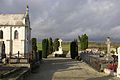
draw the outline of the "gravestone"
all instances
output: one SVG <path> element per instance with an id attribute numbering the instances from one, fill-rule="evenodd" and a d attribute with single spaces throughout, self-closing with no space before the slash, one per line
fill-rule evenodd
<path id="1" fill-rule="evenodd" d="M 118 54 L 118 62 L 117 73 L 117 77 L 119 77 L 120 79 L 120 46 L 117 50 Z"/>

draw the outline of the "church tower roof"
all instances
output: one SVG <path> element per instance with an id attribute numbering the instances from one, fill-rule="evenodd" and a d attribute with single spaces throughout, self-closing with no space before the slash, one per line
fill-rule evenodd
<path id="1" fill-rule="evenodd" d="M 28 0 L 26 0 L 26 16 L 29 16 L 29 11 Z"/>

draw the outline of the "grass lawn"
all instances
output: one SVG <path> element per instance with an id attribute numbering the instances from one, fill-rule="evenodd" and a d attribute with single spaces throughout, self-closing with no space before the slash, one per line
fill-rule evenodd
<path id="1" fill-rule="evenodd" d="M 89 43 L 89 48 L 95 47 L 94 48 L 106 49 L 106 44 L 104 43 L 90 42 Z M 70 42 L 62 42 L 62 47 L 64 51 L 69 51 L 70 49 Z M 42 50 L 42 43 L 40 42 L 37 43 L 38 50 Z M 113 43 L 110 45 L 116 48 L 120 46 L 120 43 Z M 79 46 L 79 50 L 80 50 L 80 46 L 78 45 Z"/>
<path id="2" fill-rule="evenodd" d="M 70 43 L 68 42 L 63 42 L 62 45 L 63 50 L 68 51 L 69 51 L 70 45 L 69 47 Z M 42 50 L 42 43 L 40 42 L 38 42 L 37 45 L 38 50 Z"/>
<path id="3" fill-rule="evenodd" d="M 42 50 L 42 43 L 40 42 L 38 42 L 37 45 L 38 50 Z"/>

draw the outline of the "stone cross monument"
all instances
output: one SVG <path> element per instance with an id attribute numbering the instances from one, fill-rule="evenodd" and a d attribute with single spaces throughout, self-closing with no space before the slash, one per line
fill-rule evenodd
<path id="1" fill-rule="evenodd" d="M 62 39 L 57 40 L 59 41 L 59 44 L 58 51 L 56 51 L 52 54 L 63 54 L 62 45 L 61 46 L 62 42 Z"/>
<path id="2" fill-rule="evenodd" d="M 120 46 L 117 50 L 118 54 L 118 62 L 117 73 L 117 77 L 119 77 L 120 79 Z"/>
<path id="3" fill-rule="evenodd" d="M 60 45 L 59 46 L 59 47 L 63 47 L 61 46 L 62 40 L 63 39 L 60 39 L 58 40 Z"/>
<path id="4" fill-rule="evenodd" d="M 107 42 L 106 40 L 107 48 L 107 54 L 110 55 L 110 49 L 111 45 L 109 44 L 111 44 L 111 40 L 110 37 L 107 37 Z"/>
<path id="5" fill-rule="evenodd" d="M 59 50 L 59 54 L 63 54 L 62 48 L 61 43 L 62 45 L 62 39 L 57 40 L 59 41 L 59 45 L 60 43 L 58 50 L 59 48 L 58 52 Z"/>

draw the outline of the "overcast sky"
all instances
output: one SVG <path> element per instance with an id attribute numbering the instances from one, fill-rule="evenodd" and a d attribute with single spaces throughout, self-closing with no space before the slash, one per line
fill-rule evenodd
<path id="1" fill-rule="evenodd" d="M 120 41 L 120 0 L 29 0 L 30 16 L 32 31 L 32 37 L 36 37 L 37 38 L 42 39 L 46 37 L 59 37 L 63 39 L 64 40 L 72 40 L 75 38 L 77 38 L 77 36 L 85 33 L 88 34 L 90 40 L 105 40 L 105 38 L 109 36 L 110 37 L 114 40 L 116 40 Z M 21 13 L 25 12 L 26 2 L 25 0 L 0 0 L 0 13 Z"/>

